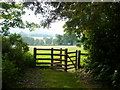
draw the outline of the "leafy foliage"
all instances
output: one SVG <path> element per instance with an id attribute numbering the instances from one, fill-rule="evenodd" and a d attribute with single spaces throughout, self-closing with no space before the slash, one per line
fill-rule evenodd
<path id="1" fill-rule="evenodd" d="M 17 66 L 18 67 L 22 68 L 27 67 L 27 64 L 29 64 L 24 62 L 28 62 L 29 59 L 29 61 L 34 59 L 29 57 L 33 57 L 28 53 L 29 49 L 27 43 L 25 43 L 22 39 L 20 35 L 15 34 L 11 34 L 11 35 L 7 37 L 3 36 L 2 41 L 2 46 L 3 46 L 2 50 L 3 56 L 3 60 L 8 60 L 14 62 Z"/>
<path id="2" fill-rule="evenodd" d="M 30 28 L 28 29 L 32 30 L 36 27 L 39 27 L 39 25 L 32 22 L 33 23 L 26 22 L 28 21 L 24 22 L 23 23 L 22 16 L 23 15 L 25 14 L 24 8 L 25 9 L 24 5 L 21 3 L 22 4 L 17 4 L 14 2 L 9 3 L 11 2 L 3 2 L 1 3 L 0 4 L 0 8 L 3 10 L 0 11 L 1 13 L 0 14 L 0 18 L 3 20 L 0 25 L 1 25 L 1 29 L 0 33 L 1 33 L 6 36 L 11 33 L 9 33 L 9 29 L 12 27 L 13 28 L 19 27 L 20 28 L 24 28 L 22 29 L 26 28 Z"/>
<path id="3" fill-rule="evenodd" d="M 34 56 L 29 53 L 28 52 L 29 49 L 27 43 L 23 42 L 23 41 L 20 35 L 14 34 L 12 34 L 10 35 L 6 37 L 7 36 L 2 36 L 2 56 L 3 66 L 2 64 L 3 68 L 2 67 L 3 75 L 3 88 L 8 87 L 6 88 L 10 87 L 14 87 L 18 79 L 23 72 L 24 74 L 24 70 L 27 68 L 32 67 L 35 65 L 35 61 L 33 57 Z"/>
<path id="4" fill-rule="evenodd" d="M 67 35 L 69 34 L 66 34 L 62 35 L 56 35 L 56 45 L 76 45 L 76 42 L 77 38 L 73 35 L 75 34 Z"/>
<path id="5" fill-rule="evenodd" d="M 27 22 L 25 23 L 24 24 L 21 17 L 24 13 L 25 14 L 24 8 L 22 4 L 16 4 L 13 2 L 9 3 L 5 2 L 1 2 L 3 3 L 0 3 L 0 7 L 2 10 L 0 14 L 0 18 L 4 21 L 0 23 L 1 27 L 0 33 L 2 33 L 2 59 L 3 63 L 2 67 L 3 77 L 3 88 L 8 88 L 13 87 L 15 86 L 17 81 L 21 74 L 22 71 L 22 73 L 24 72 L 23 70 L 29 67 L 35 66 L 34 65 L 34 60 L 32 55 L 28 53 L 29 47 L 28 49 L 28 44 L 23 41 L 20 35 L 15 34 L 11 34 L 10 36 L 9 30 L 11 27 L 13 28 L 17 27 L 22 28 L 29 27 L 27 26 L 28 24 L 30 25 L 29 28 L 30 28 L 37 25 L 33 23 L 31 23 L 31 24 Z"/>
<path id="6" fill-rule="evenodd" d="M 66 32 L 69 33 L 73 33 L 77 36 L 79 40 L 78 41 L 83 43 L 85 50 L 86 48 L 89 52 L 89 58 L 90 60 L 87 68 L 88 68 L 96 80 L 110 81 L 111 84 L 116 87 L 120 87 L 120 79 L 117 78 L 120 76 L 120 64 L 119 60 L 120 58 L 119 53 L 120 45 L 119 40 L 120 42 L 120 31 L 119 33 L 120 25 L 120 20 L 119 22 L 120 16 L 120 3 L 89 3 L 71 2 L 65 2 L 57 3 L 59 2 L 53 3 L 54 2 L 50 3 L 54 8 L 55 6 L 55 10 L 51 11 L 51 13 L 52 15 L 61 17 L 62 19 L 67 18 L 67 21 L 65 27 L 64 27 Z M 53 21 L 58 18 L 51 18 Z M 50 17 L 48 17 L 49 18 L 50 20 Z"/>
<path id="7" fill-rule="evenodd" d="M 2 63 L 2 75 L 3 73 L 2 78 L 3 88 L 9 88 L 13 86 L 17 81 L 19 74 L 18 73 L 19 69 L 15 66 L 16 65 L 11 62 L 7 60 L 4 60 Z"/>

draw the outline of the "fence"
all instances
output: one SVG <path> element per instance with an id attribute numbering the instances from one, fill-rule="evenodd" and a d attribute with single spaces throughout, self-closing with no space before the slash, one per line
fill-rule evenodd
<path id="1" fill-rule="evenodd" d="M 52 49 L 54 48 L 48 49 L 41 49 L 43 48 L 39 49 L 41 48 L 37 49 L 39 48 L 34 48 L 34 57 L 36 61 L 36 66 L 45 67 L 49 67 L 54 68 L 64 71 L 68 72 L 67 71 L 67 70 L 75 68 L 75 70 L 79 69 L 80 67 L 80 55 L 85 55 L 83 54 L 82 54 L 80 50 L 77 50 L 73 52 L 69 52 L 68 49 L 61 49 L 63 48 L 57 49 Z M 50 51 L 49 53 L 47 52 Z M 49 54 L 49 59 L 48 57 Z M 46 53 L 43 53 L 44 52 Z"/>

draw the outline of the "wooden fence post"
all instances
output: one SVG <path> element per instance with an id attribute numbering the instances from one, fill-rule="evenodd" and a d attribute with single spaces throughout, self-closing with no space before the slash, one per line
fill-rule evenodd
<path id="1" fill-rule="evenodd" d="M 51 66 L 53 66 L 53 48 L 51 48 Z"/>
<path id="2" fill-rule="evenodd" d="M 34 55 L 34 59 L 35 61 L 34 66 L 36 66 L 36 57 L 37 59 L 36 54 L 36 48 L 34 48 L 34 53 L 33 51 Z"/>
<path id="3" fill-rule="evenodd" d="M 75 66 L 75 70 L 77 70 L 77 66 L 78 62 L 77 59 L 78 61 L 78 55 L 77 57 L 78 53 L 77 54 L 78 51 L 76 49 L 76 61 Z"/>
<path id="4" fill-rule="evenodd" d="M 34 48 L 34 58 L 36 61 L 36 48 Z"/>
<path id="5" fill-rule="evenodd" d="M 79 49 L 78 54 L 78 68 L 79 70 L 81 66 L 80 65 L 80 61 L 81 51 Z"/>
<path id="6" fill-rule="evenodd" d="M 60 64 L 61 64 L 60 67 L 62 67 L 62 48 L 60 48 L 60 61 L 61 59 Z"/>
<path id="7" fill-rule="evenodd" d="M 67 53 L 68 49 L 65 49 L 65 72 L 67 72 Z"/>

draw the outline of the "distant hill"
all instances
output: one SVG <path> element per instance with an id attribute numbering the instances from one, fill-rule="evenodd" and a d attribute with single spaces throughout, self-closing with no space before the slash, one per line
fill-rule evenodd
<path id="1" fill-rule="evenodd" d="M 42 34 L 31 34 L 28 36 L 33 37 L 54 37 L 52 35 Z"/>
<path id="2" fill-rule="evenodd" d="M 22 31 L 17 34 L 20 34 L 22 36 L 28 36 L 28 34 L 27 34 Z"/>
<path id="3" fill-rule="evenodd" d="M 23 36 L 32 37 L 54 37 L 56 35 L 51 34 L 53 35 L 46 34 L 42 33 L 44 34 L 40 33 L 35 33 L 37 32 L 33 33 L 35 32 L 32 33 L 32 32 L 28 34 L 22 31 L 17 34 L 19 34 Z"/>

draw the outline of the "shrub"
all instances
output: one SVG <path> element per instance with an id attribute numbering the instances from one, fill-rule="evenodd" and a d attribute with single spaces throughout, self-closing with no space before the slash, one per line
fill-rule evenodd
<path id="1" fill-rule="evenodd" d="M 24 69 L 34 66 L 35 63 L 33 57 L 29 52 L 28 54 L 29 49 L 28 45 L 22 40 L 20 35 L 14 34 L 12 34 L 8 36 L 2 36 L 2 52 L 3 68 L 3 86 L 12 87 L 16 84 L 17 80 L 22 73 L 23 75 Z"/>
<path id="2" fill-rule="evenodd" d="M 3 88 L 7 88 L 15 86 L 15 85 L 17 81 L 18 76 L 19 78 L 19 72 L 18 74 L 19 69 L 16 67 L 14 66 L 16 65 L 11 62 L 7 60 L 4 60 L 2 63 L 2 73 L 3 75 L 2 76 Z"/>
<path id="3" fill-rule="evenodd" d="M 2 47 L 3 45 L 2 52 L 3 53 L 2 58 L 3 60 L 7 60 L 11 61 L 18 67 L 24 69 L 22 68 L 30 67 L 34 65 L 34 61 L 33 57 L 29 52 L 28 54 L 29 49 L 28 44 L 23 41 L 20 35 L 14 34 L 12 34 L 6 37 L 4 35 L 2 38 Z"/>
<path id="4" fill-rule="evenodd" d="M 18 66 L 23 69 L 30 68 L 30 67 L 34 67 L 35 65 L 35 61 L 32 54 L 31 54 L 27 52 L 27 53 L 22 54 L 21 58 L 18 64 L 20 64 Z"/>

